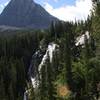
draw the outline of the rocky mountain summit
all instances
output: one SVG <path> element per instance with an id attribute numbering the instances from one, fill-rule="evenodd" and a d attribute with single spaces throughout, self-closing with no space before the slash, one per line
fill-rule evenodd
<path id="1" fill-rule="evenodd" d="M 7 5 L 3 11 L 0 16 L 0 25 L 4 25 L 16 27 L 27 28 L 25 27 L 30 28 L 36 28 L 40 29 L 41 28 L 47 28 L 50 24 L 52 20 L 57 20 L 57 19 L 48 13 L 41 5 L 37 4 L 32 0 L 11 0 L 8 5 Z"/>

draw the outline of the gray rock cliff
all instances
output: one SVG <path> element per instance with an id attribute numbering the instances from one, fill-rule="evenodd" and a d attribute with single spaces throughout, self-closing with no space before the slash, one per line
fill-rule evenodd
<path id="1" fill-rule="evenodd" d="M 57 19 L 48 13 L 43 7 L 38 4 L 37 4 L 32 0 L 11 0 L 8 5 L 7 5 L 3 11 L 0 16 L 0 25 L 4 25 L 16 27 L 20 27 L 24 28 L 22 27 L 26 28 L 24 27 L 31 28 L 46 28 L 50 25 L 51 21 L 56 20 L 57 20 Z"/>

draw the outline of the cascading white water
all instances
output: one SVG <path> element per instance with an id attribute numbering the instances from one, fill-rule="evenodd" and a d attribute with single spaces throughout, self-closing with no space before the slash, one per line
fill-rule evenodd
<path id="1" fill-rule="evenodd" d="M 27 89 L 24 93 L 24 100 L 28 100 L 28 91 Z"/>
<path id="2" fill-rule="evenodd" d="M 38 67 L 38 72 L 40 72 L 43 65 L 45 65 L 47 59 L 51 59 L 50 60 L 50 63 L 52 63 L 53 53 L 55 52 L 56 48 L 59 48 L 59 44 L 58 46 L 57 44 L 52 42 L 53 43 L 49 43 L 48 47 L 45 54 L 44 54 L 42 59 L 40 63 L 37 67 Z M 84 45 L 85 41 L 85 36 L 86 36 L 88 40 L 90 37 L 89 33 L 87 30 L 84 34 L 76 38 L 76 41 L 75 45 L 77 46 Z M 31 80 L 33 87 L 34 88 L 38 87 L 39 84 L 38 79 L 37 77 L 39 76 L 34 77 L 34 79 L 31 75 Z M 38 54 L 39 52 L 38 51 L 34 54 Z M 48 57 L 49 57 L 50 58 L 48 58 Z"/>
<path id="3" fill-rule="evenodd" d="M 46 62 L 47 58 L 48 59 L 50 59 L 50 63 L 52 63 L 53 53 L 55 52 L 56 48 L 60 48 L 58 47 L 60 46 L 54 43 L 50 43 L 48 46 L 48 47 L 45 54 L 44 55 L 42 59 L 40 64 L 38 64 L 40 65 L 36 67 L 38 67 L 38 71 L 40 72 L 42 67 Z M 31 81 L 34 89 L 35 88 L 38 87 L 39 83 L 37 77 L 36 75 L 36 77 L 32 78 L 34 77 L 31 77 Z M 37 51 L 35 54 L 38 53 Z M 48 57 L 49 57 L 50 58 L 48 58 Z"/>
<path id="4" fill-rule="evenodd" d="M 36 67 L 38 68 L 38 72 L 40 72 L 42 67 L 43 67 L 43 64 L 44 66 L 48 58 L 49 60 L 50 58 L 50 63 L 52 63 L 53 55 L 55 51 L 59 48 L 59 44 L 58 46 L 57 44 L 52 42 L 51 44 L 50 42 L 45 53 L 43 54 L 45 55 L 42 55 L 41 50 L 37 50 L 33 56 L 34 56 L 34 59 L 32 58 L 33 60 L 36 59 L 38 58 L 36 58 L 38 54 L 39 57 L 42 57 L 40 62 Z M 31 71 L 32 67 L 35 67 L 31 64 L 35 63 L 34 62 L 30 64 L 29 73 L 31 81 L 33 88 L 37 88 L 39 84 L 38 75 L 35 75 L 33 78 Z M 85 43 L 85 35 L 89 41 L 90 37 L 88 30 L 87 32 L 86 30 L 85 34 L 82 35 L 76 38 L 76 42 L 75 45 L 78 46 L 86 44 Z M 26 90 L 24 94 L 24 100 L 28 100 L 28 91 Z"/>
<path id="5" fill-rule="evenodd" d="M 89 32 L 87 30 L 84 34 L 76 38 L 76 44 L 74 45 L 78 46 L 86 44 L 85 43 L 85 36 L 86 36 L 88 40 L 90 37 Z"/>

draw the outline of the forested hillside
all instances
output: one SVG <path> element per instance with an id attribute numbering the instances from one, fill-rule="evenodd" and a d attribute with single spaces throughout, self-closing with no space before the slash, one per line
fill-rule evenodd
<path id="1" fill-rule="evenodd" d="M 46 30 L 39 30 L 35 31 L 31 30 L 25 31 L 15 31 L 17 32 L 11 31 L 13 32 L 5 31 L 0 33 L 0 100 L 99 100 L 100 96 L 100 40 L 100 1 L 97 0 L 93 0 L 93 9 L 91 12 L 91 16 L 88 17 L 86 21 L 81 21 L 73 23 L 74 22 L 66 22 L 60 21 L 56 22 L 56 23 L 52 21 L 50 28 Z"/>

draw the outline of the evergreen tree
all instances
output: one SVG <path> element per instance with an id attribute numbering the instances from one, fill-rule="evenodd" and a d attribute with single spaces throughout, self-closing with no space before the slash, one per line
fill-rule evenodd
<path id="1" fill-rule="evenodd" d="M 55 34 L 56 36 L 55 31 L 55 23 L 53 21 L 51 22 L 50 31 L 51 37 L 56 37 Z"/>
<path id="2" fill-rule="evenodd" d="M 94 10 L 92 13 L 92 25 L 94 37 L 96 37 L 97 40 L 99 40 L 100 34 L 100 0 L 93 0 L 93 4 Z"/>
<path id="3" fill-rule="evenodd" d="M 46 77 L 46 66 L 44 66 L 46 65 L 42 66 L 41 70 L 40 79 L 40 87 L 39 85 L 40 91 L 40 100 L 47 100 L 47 94 L 48 96 L 47 92 L 47 88 Z"/>
<path id="4" fill-rule="evenodd" d="M 12 85 L 12 82 L 9 86 L 8 91 L 9 93 L 8 94 L 9 100 L 15 100 L 17 98 L 14 98 L 14 93 Z"/>
<path id="5" fill-rule="evenodd" d="M 1 100 L 5 100 L 6 98 L 5 89 L 4 80 L 3 82 L 3 77 L 1 75 L 0 82 L 0 98 Z"/>
<path id="6" fill-rule="evenodd" d="M 73 86 L 72 73 L 72 61 L 71 56 L 72 58 L 71 51 L 71 38 L 70 33 L 66 33 L 65 36 L 66 36 L 65 41 L 65 65 L 66 75 L 66 79 L 67 83 L 72 91 L 73 87 L 72 89 Z"/>
<path id="7" fill-rule="evenodd" d="M 46 73 L 47 79 L 46 78 L 47 83 L 47 90 L 48 96 L 48 100 L 55 100 L 55 95 L 54 97 L 55 93 L 55 90 L 53 82 L 54 82 L 53 79 L 53 73 L 51 65 L 49 60 L 48 58 L 47 65 L 47 71 Z"/>

